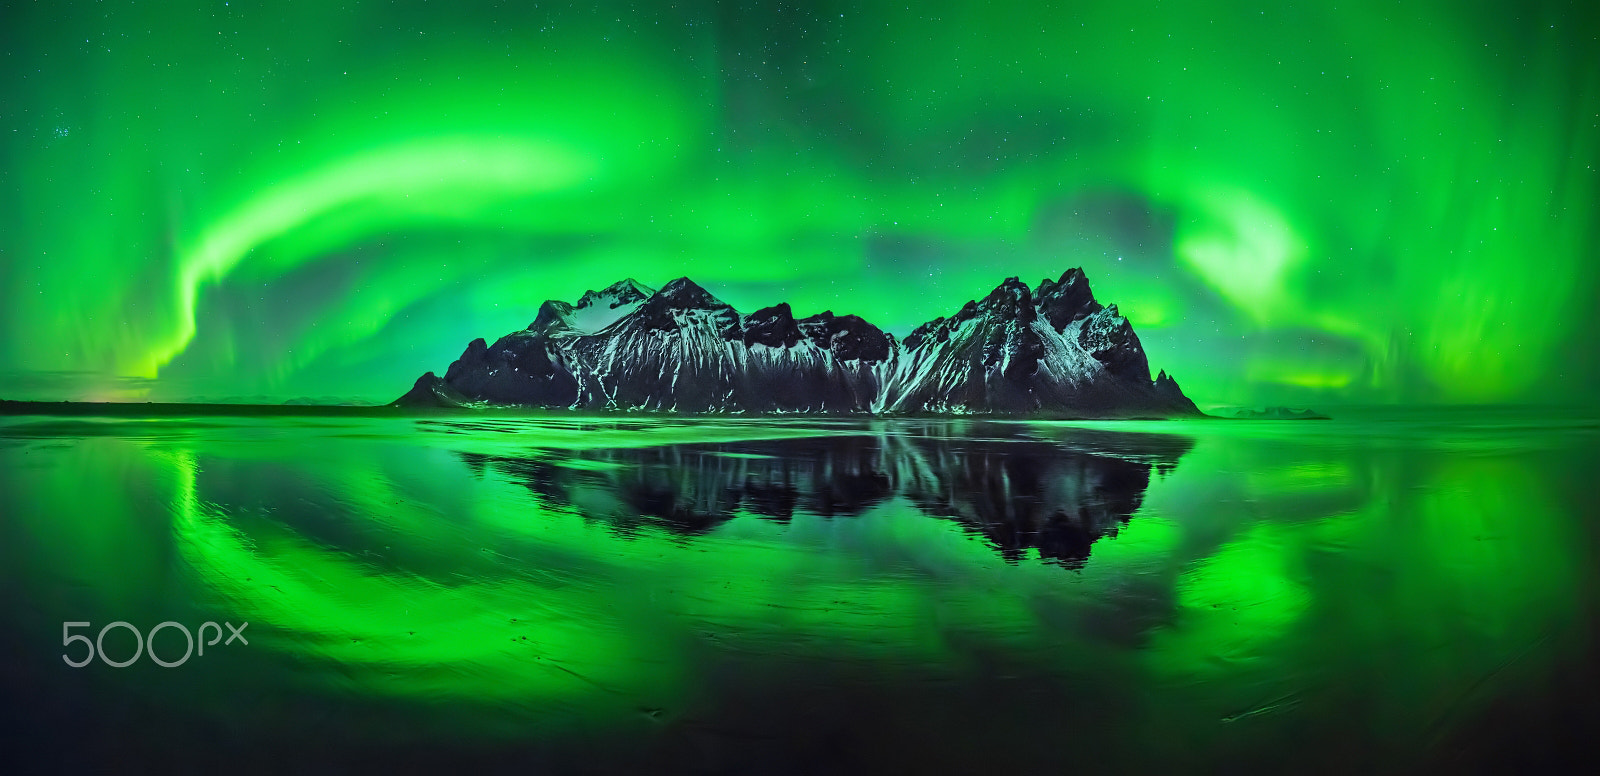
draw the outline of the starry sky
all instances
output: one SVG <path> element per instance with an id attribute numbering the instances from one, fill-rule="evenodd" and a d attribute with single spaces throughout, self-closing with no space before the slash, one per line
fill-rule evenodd
<path id="1" fill-rule="evenodd" d="M 1171 370 L 1199 405 L 1591 401 L 1600 386 L 1600 191 L 1600 24 L 1589 2 L 1419 0 L 1322 3 L 1162 2 L 907 4 L 432 2 L 8 2 L 0 22 L 0 397 L 87 400 L 395 398 L 424 370 L 442 370 L 474 336 L 493 338 L 527 325 L 544 298 L 569 299 L 629 275 L 653 287 L 686 274 L 744 311 L 788 300 L 798 313 L 857 313 L 899 334 L 1015 276 L 1032 283 L 1082 265 L 1099 297 L 1131 318 L 1156 367 Z"/>

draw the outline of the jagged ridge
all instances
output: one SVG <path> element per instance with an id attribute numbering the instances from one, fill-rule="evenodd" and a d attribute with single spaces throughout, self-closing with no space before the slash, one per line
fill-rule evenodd
<path id="1" fill-rule="evenodd" d="M 508 405 L 591 410 L 775 413 L 993 414 L 1062 417 L 1105 417 L 1199 415 L 1199 411 L 1164 370 L 1152 381 L 1144 349 L 1126 318 L 1095 300 L 1080 268 L 1031 289 L 1015 277 L 1007 279 L 983 299 L 970 301 L 952 316 L 918 326 L 902 343 L 858 316 L 825 312 L 797 320 L 787 302 L 743 315 L 689 279 L 680 277 L 655 292 L 630 278 L 581 297 L 576 304 L 547 300 L 530 326 L 490 344 L 476 338 L 442 378 L 427 372 L 396 404 L 404 406 Z"/>

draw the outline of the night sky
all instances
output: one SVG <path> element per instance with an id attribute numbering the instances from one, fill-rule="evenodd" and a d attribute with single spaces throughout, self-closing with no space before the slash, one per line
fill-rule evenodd
<path id="1" fill-rule="evenodd" d="M 568 299 L 629 275 L 653 286 L 686 274 L 744 311 L 788 300 L 798 313 L 857 313 L 900 335 L 1017 275 L 1031 284 L 1083 265 L 1098 296 L 1131 318 L 1156 367 L 1171 370 L 1200 405 L 1590 401 L 1600 386 L 1600 28 L 1591 2 L 1364 1 L 1307 4 L 1119 1 L 1069 4 L 720 4 L 10 2 L 0 15 L 0 398 L 136 400 L 324 396 L 393 400 L 424 370 L 442 370 L 474 336 L 493 338 L 528 325 L 542 299 Z"/>

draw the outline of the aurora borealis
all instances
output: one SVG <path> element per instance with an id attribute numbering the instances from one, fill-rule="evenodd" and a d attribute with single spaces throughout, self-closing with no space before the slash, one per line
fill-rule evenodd
<path id="1" fill-rule="evenodd" d="M 652 285 L 687 274 L 742 310 L 788 300 L 798 313 L 856 312 L 900 334 L 1015 275 L 1032 282 L 1082 264 L 1102 301 L 1116 302 L 1142 335 L 1154 366 L 1174 372 L 1199 404 L 1590 401 L 1596 388 L 1600 238 L 1600 29 L 1587 2 L 1353 2 L 1301 5 L 1127 1 L 1117 3 L 902 5 L 435 3 L 26 3 L 0 10 L 0 397 L 156 400 L 333 395 L 392 400 L 423 370 L 441 368 L 471 339 L 525 327 L 539 304 L 630 276 Z"/>

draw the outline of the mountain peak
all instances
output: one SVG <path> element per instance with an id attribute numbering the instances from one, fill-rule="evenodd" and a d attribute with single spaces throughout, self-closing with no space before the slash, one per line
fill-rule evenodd
<path id="1" fill-rule="evenodd" d="M 1017 277 L 1014 276 L 1006 279 L 994 288 L 983 301 L 984 306 L 992 307 L 999 303 L 1009 307 L 1030 304 L 1032 297 L 1029 287 Z"/>
<path id="2" fill-rule="evenodd" d="M 888 359 L 892 348 L 892 339 L 876 326 L 855 315 L 836 316 L 829 310 L 797 321 L 797 327 L 818 347 L 833 352 L 838 359 L 846 361 L 863 359 L 876 362 Z"/>
<path id="3" fill-rule="evenodd" d="M 1061 332 L 1069 324 L 1099 312 L 1103 308 L 1094 298 L 1086 277 L 1080 267 L 1066 270 L 1056 282 L 1046 279 L 1041 282 L 1036 296 L 1040 312 L 1057 332 Z"/>
<path id="4" fill-rule="evenodd" d="M 651 297 L 651 303 L 675 309 L 715 309 L 729 306 L 687 277 L 680 277 L 669 282 Z"/>
<path id="5" fill-rule="evenodd" d="M 1016 277 L 1010 277 L 998 285 L 982 300 L 964 307 L 955 318 L 964 320 L 978 314 L 984 314 L 1006 320 L 1016 320 L 1025 325 L 1032 322 L 1036 315 L 1033 296 L 1026 284 Z"/>
<path id="6" fill-rule="evenodd" d="M 554 331 L 571 327 L 574 310 L 573 306 L 558 300 L 546 300 L 540 307 L 533 322 L 529 325 L 528 330 L 548 333 Z"/>
<path id="7" fill-rule="evenodd" d="M 803 336 L 792 314 L 791 307 L 786 301 L 777 305 L 764 308 L 744 317 L 742 324 L 742 338 L 745 345 L 761 344 L 771 347 L 793 347 Z"/>
<path id="8" fill-rule="evenodd" d="M 599 292 L 603 296 L 616 297 L 623 304 L 633 301 L 641 300 L 654 294 L 655 290 L 648 287 L 631 277 L 627 277 L 608 286 Z"/>
<path id="9" fill-rule="evenodd" d="M 573 307 L 577 309 L 585 309 L 601 306 L 610 309 L 646 299 L 655 292 L 630 277 L 614 283 L 598 291 L 592 290 L 586 291 Z"/>

